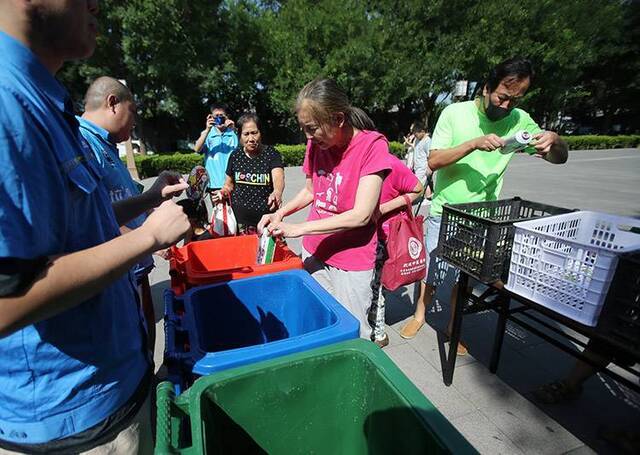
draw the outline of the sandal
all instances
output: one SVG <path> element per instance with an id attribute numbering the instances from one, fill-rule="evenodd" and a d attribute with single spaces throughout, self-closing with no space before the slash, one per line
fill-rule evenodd
<path id="1" fill-rule="evenodd" d="M 580 386 L 574 388 L 569 386 L 564 381 L 557 381 L 542 386 L 533 392 L 533 397 L 538 401 L 545 404 L 558 404 L 576 400 L 582 394 L 582 387 Z"/>
<path id="2" fill-rule="evenodd" d="M 457 348 L 457 356 L 464 356 L 468 354 L 468 349 L 466 343 L 465 343 L 461 340 L 459 340 Z M 450 343 L 450 334 L 447 334 L 447 339 Z"/>
<path id="3" fill-rule="evenodd" d="M 457 355 L 460 356 L 464 356 L 468 354 L 468 350 L 466 344 L 465 344 L 460 340 L 458 344 L 457 351 Z"/>
<path id="4" fill-rule="evenodd" d="M 424 322 L 421 322 L 416 319 L 412 317 L 402 328 L 400 332 L 400 336 L 405 339 L 411 339 L 415 337 L 424 324 Z"/>

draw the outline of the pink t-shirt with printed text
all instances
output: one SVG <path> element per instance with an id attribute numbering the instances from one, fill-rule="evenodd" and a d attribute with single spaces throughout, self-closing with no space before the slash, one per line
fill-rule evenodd
<path id="1" fill-rule="evenodd" d="M 385 179 L 381 191 L 380 204 L 390 201 L 403 194 L 413 192 L 419 180 L 411 170 L 399 159 L 389 153 L 389 159 L 391 170 Z M 379 229 L 378 234 L 381 239 L 386 241 L 389 233 L 389 223 L 394 219 L 400 216 L 406 216 L 403 212 L 404 208 L 400 208 L 383 216 L 378 222 Z"/>
<path id="2" fill-rule="evenodd" d="M 308 141 L 303 168 L 305 174 L 312 178 L 314 197 L 307 221 L 327 218 L 353 209 L 360 178 L 369 175 L 390 169 L 388 142 L 382 134 L 374 131 L 361 131 L 353 138 L 345 151 L 341 153 L 332 149 L 322 150 Z M 354 271 L 370 270 L 374 267 L 377 236 L 375 223 L 371 222 L 369 225 L 332 234 L 312 235 L 303 236 L 303 247 L 318 259 L 332 266 L 343 270 Z"/>

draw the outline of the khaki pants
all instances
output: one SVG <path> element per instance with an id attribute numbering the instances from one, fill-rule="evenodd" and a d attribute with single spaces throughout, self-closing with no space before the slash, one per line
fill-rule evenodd
<path id="1" fill-rule="evenodd" d="M 151 396 L 149 395 L 137 413 L 129 426 L 114 436 L 112 440 L 102 445 L 81 453 L 89 455 L 105 455 L 109 454 L 118 455 L 145 455 L 153 453 L 153 447 L 151 413 Z M 21 452 L 8 451 L 0 448 L 0 455 L 13 455 Z"/>

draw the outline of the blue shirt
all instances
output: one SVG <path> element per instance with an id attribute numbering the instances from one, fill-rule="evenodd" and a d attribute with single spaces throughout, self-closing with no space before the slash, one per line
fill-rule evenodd
<path id="1" fill-rule="evenodd" d="M 238 147 L 238 138 L 235 132 L 227 128 L 222 134 L 214 125 L 209 132 L 205 140 L 202 150 L 205 154 L 205 168 L 209 176 L 209 188 L 221 188 L 224 184 L 226 177 L 226 170 L 230 155 Z"/>
<path id="2" fill-rule="evenodd" d="M 120 160 L 117 146 L 111 139 L 107 130 L 81 117 L 76 117 L 80 125 L 80 132 L 89 144 L 98 162 L 102 175 L 102 181 L 108 190 L 111 201 L 114 202 L 132 197 L 139 194 L 140 192 L 124 163 Z M 147 275 L 154 267 L 153 257 L 149 256 L 134 266 L 134 274 L 137 281 Z M 135 229 L 141 226 L 146 219 L 146 215 L 142 214 L 125 225 L 129 228 Z"/>
<path id="3" fill-rule="evenodd" d="M 60 255 L 90 248 L 115 238 L 120 234 L 107 191 L 100 183 L 100 172 L 87 143 L 82 139 L 68 94 L 31 51 L 9 36 L 0 31 L 0 128 L 0 258 L 31 258 Z M 43 443 L 77 434 L 101 422 L 128 401 L 150 366 L 143 337 L 143 327 L 131 274 L 127 274 L 90 299 L 53 317 L 28 326 L 0 339 L 0 439 L 20 444 Z"/>

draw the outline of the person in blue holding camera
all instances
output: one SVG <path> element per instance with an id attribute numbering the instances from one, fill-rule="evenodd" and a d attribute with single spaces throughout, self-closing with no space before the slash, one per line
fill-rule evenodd
<path id="1" fill-rule="evenodd" d="M 206 127 L 201 133 L 195 144 L 195 151 L 199 153 L 204 153 L 205 157 L 205 167 L 209 176 L 209 194 L 223 187 L 226 176 L 226 171 L 230 155 L 238 147 L 238 138 L 235 132 L 235 123 L 228 117 L 226 108 L 221 105 L 215 105 L 211 107 L 211 113 L 207 116 L 206 123 Z"/>

